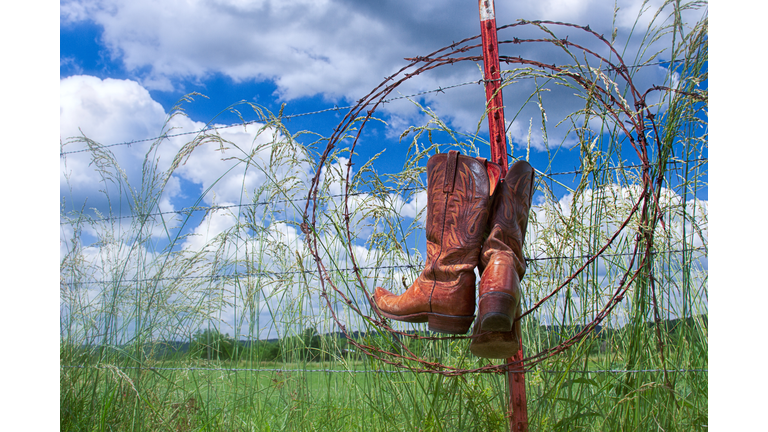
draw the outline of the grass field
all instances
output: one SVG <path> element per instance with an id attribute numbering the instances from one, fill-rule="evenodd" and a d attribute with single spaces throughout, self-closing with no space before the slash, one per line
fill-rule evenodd
<path id="1" fill-rule="evenodd" d="M 220 430 L 373 431 L 424 431 L 508 430 L 506 376 L 498 374 L 472 374 L 450 377 L 437 374 L 415 373 L 370 360 L 349 360 L 341 358 L 325 362 L 306 362 L 211 361 L 199 359 L 149 360 L 139 363 L 123 357 L 119 366 L 96 361 L 83 368 L 61 368 L 61 430 L 166 430 L 171 431 Z M 708 389 L 706 344 L 682 336 L 671 357 L 685 372 L 669 372 L 670 382 L 666 382 L 663 371 L 627 373 L 618 372 L 627 365 L 624 354 L 609 351 L 583 356 L 578 346 L 572 353 L 541 364 L 527 375 L 528 410 L 531 431 L 568 430 L 604 431 L 609 430 L 674 430 L 685 431 L 706 430 Z M 649 354 L 637 363 L 640 370 L 655 369 L 654 356 Z M 435 341 L 437 345 L 461 345 L 467 342 Z"/>

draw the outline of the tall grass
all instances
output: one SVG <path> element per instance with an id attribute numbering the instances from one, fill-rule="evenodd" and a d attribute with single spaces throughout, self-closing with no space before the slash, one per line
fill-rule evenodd
<path id="1" fill-rule="evenodd" d="M 66 243 L 61 261 L 61 430 L 508 430 L 506 376 L 495 373 L 464 373 L 493 363 L 469 355 L 467 338 L 425 339 L 426 326 L 390 322 L 395 334 L 378 325 L 364 295 L 378 285 L 401 291 L 420 273 L 424 258 L 425 164 L 429 156 L 455 147 L 470 155 L 488 154 L 488 144 L 477 135 L 455 132 L 431 110 L 422 107 L 424 123 L 404 130 L 400 140 L 409 147 L 400 173 L 378 173 L 376 157 L 361 162 L 350 148 L 364 120 L 354 119 L 328 148 L 329 137 L 289 130 L 279 115 L 247 103 L 258 122 L 252 143 L 236 142 L 211 129 L 182 144 L 169 164 L 162 165 L 160 154 L 169 141 L 159 138 L 146 153 L 140 177 L 127 175 L 112 150 L 84 136 L 66 140 L 61 150 L 80 144 L 102 177 L 107 208 L 99 212 L 62 202 L 62 236 Z M 530 430 L 704 430 L 707 424 L 707 209 L 699 191 L 706 186 L 707 163 L 706 104 L 696 86 L 706 80 L 707 21 L 686 25 L 678 20 L 680 10 L 703 5 L 668 2 L 647 28 L 643 50 L 664 34 L 674 36 L 665 52 L 674 68 L 655 107 L 655 128 L 648 128 L 651 177 L 663 179 L 653 190 L 658 198 L 619 230 L 643 192 L 643 172 L 619 123 L 594 101 L 594 93 L 575 84 L 567 75 L 523 67 L 508 70 L 503 84 L 511 90 L 519 79 L 537 80 L 529 101 L 542 103 L 541 133 L 547 146 L 548 166 L 537 166 L 536 192 L 525 248 L 530 259 L 523 285 L 527 310 L 569 279 L 605 245 L 610 245 L 549 300 L 521 320 L 526 356 L 559 347 L 595 319 L 621 285 L 629 288 L 599 327 L 560 352 L 535 359 L 526 377 Z M 225 163 L 217 182 L 201 192 L 188 211 L 160 212 L 164 192 L 179 169 L 209 147 L 221 149 Z M 554 84 L 568 87 L 584 100 L 584 108 L 564 121 L 578 145 L 552 144 L 541 93 Z M 571 46 L 557 46 L 575 55 L 569 69 L 612 91 L 617 99 L 629 98 L 627 84 L 591 65 Z M 235 177 L 243 190 L 239 203 L 218 205 L 212 191 Z M 550 169 L 557 159 L 578 153 L 576 174 L 558 175 Z M 635 244 L 652 230 L 651 260 L 632 260 Z M 456 374 L 416 373 L 425 365 L 407 357 L 454 368 Z M 163 132 L 169 132 L 191 98 L 185 98 L 170 116 Z M 316 240 L 318 257 L 329 279 L 322 280 L 306 236 Z M 316 201 L 307 203 L 312 178 L 318 175 Z M 311 228 L 304 218 L 305 205 L 317 210 Z M 264 180 L 247 188 L 248 173 Z M 636 269 L 640 275 L 628 283 L 625 274 Z M 640 53 L 637 58 L 649 62 L 656 56 Z M 339 336 L 342 327 L 353 340 Z"/>

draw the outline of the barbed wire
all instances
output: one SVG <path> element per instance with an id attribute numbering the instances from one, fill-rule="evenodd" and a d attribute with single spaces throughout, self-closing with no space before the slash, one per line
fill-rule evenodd
<path id="1" fill-rule="evenodd" d="M 560 26 L 581 31 L 603 44 L 608 53 L 607 57 L 565 39 L 514 39 L 512 43 L 545 43 L 554 45 L 572 55 L 570 49 L 577 49 L 587 58 L 592 58 L 609 67 L 626 86 L 624 95 L 615 94 L 611 86 L 601 87 L 598 81 L 604 78 L 574 72 L 570 67 L 517 56 L 499 56 L 500 63 L 539 69 L 547 76 L 566 80 L 589 93 L 588 106 L 598 106 L 617 128 L 612 135 L 625 137 L 637 158 L 642 164 L 641 191 L 633 206 L 611 237 L 605 239 L 599 251 L 574 271 L 545 297 L 516 319 L 520 320 L 563 290 L 612 245 L 637 217 L 642 229 L 635 231 L 633 251 L 628 265 L 624 266 L 619 285 L 594 318 L 583 330 L 558 345 L 524 357 L 521 350 L 505 364 L 466 369 L 424 359 L 409 351 L 405 354 L 350 340 L 352 344 L 371 358 L 392 366 L 414 370 L 407 362 L 417 362 L 423 366 L 419 371 L 447 376 L 505 371 L 535 365 L 564 352 L 583 339 L 608 317 L 623 300 L 638 278 L 645 278 L 653 265 L 650 257 L 653 253 L 657 225 L 665 225 L 659 199 L 669 169 L 653 171 L 651 156 L 655 148 L 661 151 L 663 145 L 658 129 L 664 118 L 657 119 L 646 99 L 651 92 L 661 91 L 684 98 L 694 103 L 707 102 L 706 94 L 656 85 L 644 91 L 636 86 L 627 64 L 612 43 L 587 26 L 551 21 L 520 21 L 496 29 L 520 26 L 535 26 L 549 35 L 553 33 L 546 26 Z M 383 102 L 397 87 L 415 76 L 458 63 L 483 61 L 483 56 L 463 54 L 482 45 L 476 43 L 480 36 L 473 36 L 439 49 L 430 54 L 409 59 L 411 63 L 401 68 L 369 92 L 338 124 L 317 164 L 322 167 L 340 143 L 348 138 L 348 131 L 354 126 L 353 141 L 344 143 L 344 149 L 353 155 L 362 135 L 363 128 Z M 322 181 L 318 170 L 313 179 L 303 216 L 302 232 L 306 234 L 307 244 L 316 262 L 323 297 L 332 317 L 341 331 L 346 335 L 346 328 L 333 308 L 328 292 L 334 292 L 348 302 L 350 311 L 369 320 L 382 330 L 393 334 L 401 333 L 391 327 L 383 313 L 373 306 L 371 315 L 351 303 L 341 286 L 335 283 L 323 258 L 322 241 L 315 226 L 320 208 L 317 204 Z M 352 224 L 349 212 L 349 197 L 345 197 L 345 233 L 350 260 L 356 266 Z M 368 292 L 361 272 L 355 271 L 356 283 L 363 291 L 369 303 L 374 304 L 374 294 Z M 655 291 L 656 281 L 651 274 L 650 283 L 652 295 L 649 301 L 656 317 L 660 313 Z M 659 332 L 657 340 L 662 363 L 664 363 L 663 341 Z M 347 186 L 352 175 L 351 155 L 346 172 Z M 675 158 L 667 152 L 664 158 L 671 162 Z M 665 383 L 671 387 L 669 379 L 665 372 Z M 466 339 L 465 335 L 447 338 Z M 418 337 L 429 340 L 438 339 L 433 337 Z"/>
<path id="2" fill-rule="evenodd" d="M 189 135 L 193 135 L 211 131 L 227 129 L 237 127 L 242 127 L 258 123 L 263 123 L 265 120 L 252 120 L 243 122 L 221 126 L 212 126 L 197 130 L 172 134 L 164 134 L 156 137 L 134 140 L 130 141 L 98 146 L 98 148 L 108 148 L 135 144 L 145 142 L 151 142 L 159 140 L 172 138 Z M 311 115 L 319 114 L 332 111 L 339 111 L 351 108 L 347 106 L 345 107 L 336 107 L 303 113 L 277 116 L 275 119 L 280 120 Z M 66 151 L 60 152 L 60 156 L 86 152 L 91 150 L 88 148 L 78 150 Z"/>
<path id="3" fill-rule="evenodd" d="M 224 275 L 188 276 L 168 277 L 133 279 L 111 280 L 92 281 L 68 282 L 70 284 L 80 285 L 89 284 L 137 283 L 188 280 L 211 280 L 232 279 L 254 277 L 296 275 L 304 275 L 318 273 L 311 270 L 294 270 L 296 271 L 274 272 L 265 271 L 259 272 L 236 273 Z M 416 265 L 391 265 L 387 266 L 379 266 L 358 268 L 358 270 L 369 270 L 384 269 L 382 270 L 409 268 L 416 268 Z M 354 270 L 353 268 L 336 269 L 336 273 L 341 273 L 350 272 Z"/>
<path id="4" fill-rule="evenodd" d="M 602 248 L 537 305 L 525 314 L 532 312 L 542 303 L 565 287 L 599 256 L 610 256 L 603 253 L 628 225 L 632 217 L 637 214 L 644 229 L 637 233 L 632 258 L 615 292 L 593 320 L 579 333 L 555 347 L 506 365 L 491 365 L 473 369 L 461 369 L 418 358 L 412 353 L 402 354 L 350 341 L 366 355 L 392 366 L 418 372 L 438 373 L 449 377 L 467 373 L 504 372 L 514 363 L 532 366 L 567 350 L 603 321 L 623 299 L 634 282 L 647 267 L 648 257 L 658 252 L 652 247 L 655 227 L 663 217 L 658 213 L 658 198 L 664 178 L 663 173 L 651 173 L 647 138 L 648 124 L 655 130 L 657 125 L 645 99 L 648 92 L 662 90 L 683 94 L 693 98 L 701 97 L 673 89 L 655 86 L 644 93 L 639 92 L 634 85 L 621 56 L 609 42 L 586 27 L 560 23 L 538 22 L 577 27 L 605 42 L 611 51 L 611 59 L 616 58 L 616 65 L 592 52 L 584 52 L 603 60 L 628 83 L 629 94 L 634 102 L 634 111 L 626 102 L 622 103 L 608 90 L 595 86 L 586 78 L 557 66 L 518 57 L 503 57 L 502 62 L 531 66 L 572 79 L 585 88 L 594 89 L 591 99 L 606 109 L 637 154 L 642 163 L 642 181 L 643 193 L 615 234 L 603 244 Z M 464 61 L 480 62 L 479 56 L 457 56 L 479 45 L 457 47 L 473 37 L 443 48 L 427 56 L 417 58 L 384 81 L 356 104 L 336 128 L 317 166 L 322 166 L 337 143 L 347 132 L 349 127 L 362 119 L 362 124 L 357 129 L 357 135 L 348 150 L 353 155 L 363 127 L 380 105 L 388 101 L 387 96 L 405 80 L 438 67 Z M 307 235 L 307 243 L 317 265 L 322 294 L 338 327 L 346 335 L 345 327 L 335 314 L 327 291 L 331 290 L 346 299 L 344 293 L 333 281 L 325 264 L 319 246 L 320 242 L 315 227 L 316 215 L 320 208 L 317 204 L 320 172 L 317 168 L 303 215 L 302 231 Z M 368 316 L 349 302 L 351 311 L 367 319 L 384 331 L 396 333 L 381 316 Z M 352 269 L 365 291 L 365 285 L 362 281 L 361 268 L 355 262 L 355 254 L 351 253 Z M 346 214 L 346 234 L 350 251 L 355 243 L 351 237 L 349 214 Z M 413 369 L 405 361 L 415 361 L 423 365 L 423 369 Z M 620 112 L 629 118 L 626 125 L 621 121 Z M 347 181 L 350 178 L 351 157 L 347 169 Z M 652 303 L 654 310 L 658 308 L 654 292 Z M 347 206 L 350 194 L 345 192 L 344 197 Z M 563 45 L 565 42 L 553 40 L 549 42 Z M 654 278 L 650 278 L 650 284 L 653 291 Z M 670 370 L 665 367 L 662 371 L 666 374 Z M 658 344 L 663 347 L 660 335 Z M 527 25 L 531 23 L 522 22 L 518 25 Z M 568 46 L 579 47 L 571 42 Z M 664 360 L 662 349 L 662 365 Z"/>
<path id="5" fill-rule="evenodd" d="M 329 373 L 394 373 L 399 374 L 411 372 L 407 369 L 395 370 L 384 370 L 380 369 L 364 370 L 313 369 L 291 369 L 269 368 L 214 368 L 192 367 L 162 367 L 140 366 L 127 366 L 119 367 L 111 365 L 110 366 L 92 365 L 59 365 L 63 369 L 105 369 L 136 370 L 161 371 L 195 371 L 218 372 L 229 372 L 233 373 L 244 372 L 258 373 L 263 372 L 290 373 L 310 373 L 314 372 Z M 536 372 L 552 374 L 577 373 L 581 374 L 598 373 L 615 374 L 638 373 L 655 373 L 659 372 L 672 373 L 708 373 L 708 369 L 648 369 L 626 370 L 613 369 L 607 370 L 543 370 L 531 369 L 523 372 Z"/>
<path id="6" fill-rule="evenodd" d="M 65 282 L 69 285 L 103 285 L 119 283 L 135 283 L 158 282 L 186 280 L 208 280 L 212 281 L 226 279 L 232 279 L 269 276 L 276 277 L 291 275 L 310 275 L 318 273 L 313 270 L 294 270 L 296 271 L 273 272 L 266 271 L 258 272 L 235 273 L 223 275 L 187 276 L 169 277 L 157 277 L 137 279 L 121 279 L 90 281 L 79 281 Z M 348 273 L 353 271 L 415 269 L 421 266 L 414 264 L 404 264 L 400 265 L 387 265 L 381 266 L 351 267 L 330 270 L 334 273 Z M 525 258 L 526 263 L 541 261 L 592 259 L 595 254 L 584 254 L 582 255 L 545 257 Z M 653 251 L 652 255 L 660 255 L 701 251 L 707 251 L 707 247 L 701 247 Z M 628 253 L 600 254 L 603 259 L 607 258 L 632 256 L 632 253 Z"/>
<path id="7" fill-rule="evenodd" d="M 172 134 L 165 134 L 155 137 L 135 140 L 99 146 L 99 148 L 106 148 L 136 144 L 136 143 L 149 142 L 182 136 L 199 134 L 206 132 L 246 126 L 258 123 L 262 123 L 270 119 L 262 119 L 260 120 L 253 120 L 221 126 L 212 126 L 197 130 Z M 474 84 L 480 84 L 485 81 L 481 79 L 443 87 L 439 87 L 436 89 L 419 92 L 410 95 L 391 98 L 383 102 L 388 103 L 398 100 L 406 99 L 433 93 L 440 93 L 446 90 Z M 348 110 L 354 107 L 354 105 L 336 107 L 302 113 L 275 116 L 274 120 L 289 120 L 293 118 L 320 114 L 328 112 Z M 86 148 L 81 150 L 64 151 L 60 152 L 60 156 L 71 154 L 86 152 L 91 149 Z"/>
<path id="8" fill-rule="evenodd" d="M 254 207 L 290 203 L 301 203 L 306 201 L 306 197 L 302 198 L 285 199 L 226 205 L 198 206 L 187 207 L 182 209 L 142 214 L 143 213 L 134 213 L 129 215 L 119 216 L 110 216 L 99 218 L 88 218 L 87 222 L 92 223 L 113 221 L 125 219 L 147 218 L 174 214 L 183 215 L 188 215 L 195 212 L 206 212 L 224 210 L 233 208 Z M 347 194 L 333 194 L 323 196 L 327 199 L 342 198 L 349 196 L 373 195 L 373 191 L 361 191 L 359 192 L 351 192 Z M 545 178 L 564 175 L 575 175 L 582 174 L 585 170 L 576 170 L 551 173 L 542 173 Z M 708 162 L 708 158 L 697 158 L 693 159 L 668 162 L 667 164 L 678 164 L 702 162 Z M 642 168 L 643 164 L 635 164 L 613 167 L 605 167 L 604 170 L 610 170 Z M 422 186 L 410 187 L 398 188 L 396 192 L 410 192 L 427 190 Z M 67 220 L 60 221 L 60 225 L 73 225 L 81 222 L 80 219 Z M 381 194 L 377 190 L 375 194 Z M 658 164 L 651 164 L 654 166 Z"/>
<path id="9" fill-rule="evenodd" d="M 258 123 L 263 123 L 270 119 L 263 119 L 259 120 L 252 120 L 220 126 L 212 126 L 192 131 L 182 132 L 171 134 L 166 133 L 159 136 L 116 143 L 97 146 L 100 148 L 108 148 L 120 146 L 128 146 L 145 142 L 150 142 L 183 136 L 200 134 L 201 133 L 238 127 L 243 127 Z M 418 92 L 408 95 L 390 98 L 382 101 L 382 103 L 390 103 L 398 100 L 402 100 L 435 93 L 443 93 L 444 91 L 465 86 L 483 84 L 488 80 L 480 79 L 447 86 L 440 86 L 435 89 Z M 301 117 L 320 114 L 329 112 L 349 110 L 355 107 L 355 105 L 350 105 L 346 106 L 336 106 L 324 109 L 301 113 L 282 115 L 277 116 L 273 119 L 281 121 Z M 667 64 L 672 62 L 666 62 L 661 61 L 652 63 L 628 66 L 631 69 L 637 69 L 650 66 Z M 67 151 L 60 151 L 60 156 L 87 152 L 92 149 L 87 148 L 82 149 Z M 610 72 L 613 68 L 607 67 L 600 70 L 606 72 Z M 532 79 L 532 77 L 515 77 L 516 80 L 528 79 Z M 502 43 L 513 42 L 511 41 L 499 41 Z M 679 59 L 673 62 L 681 62 Z"/>

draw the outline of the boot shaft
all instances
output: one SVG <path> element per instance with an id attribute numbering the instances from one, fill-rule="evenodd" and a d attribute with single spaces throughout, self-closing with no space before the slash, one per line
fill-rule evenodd
<path id="1" fill-rule="evenodd" d="M 401 321 L 414 322 L 428 322 L 430 330 L 444 333 L 459 334 L 466 333 L 474 319 L 475 305 L 475 273 L 490 211 L 490 196 L 491 190 L 499 176 L 492 174 L 493 181 L 489 180 L 488 166 L 495 167 L 484 160 L 461 155 L 456 150 L 445 154 L 432 155 L 427 164 L 428 185 L 427 192 L 428 196 L 426 225 L 427 253 L 425 267 L 418 278 L 403 294 L 398 296 L 380 287 L 375 288 L 374 301 L 384 316 Z M 498 173 L 500 168 L 496 167 L 490 170 Z"/>
<path id="2" fill-rule="evenodd" d="M 455 151 L 444 154 L 439 154 L 431 157 L 427 163 L 428 185 L 428 200 L 426 229 L 427 247 L 427 262 L 423 273 L 426 278 L 440 282 L 457 281 L 462 274 L 473 273 L 477 264 L 490 210 L 490 190 L 491 186 L 484 161 L 462 155 Z"/>
<path id="3" fill-rule="evenodd" d="M 474 355 L 484 358 L 510 358 L 520 349 L 520 325 L 514 319 L 521 314 L 521 304 L 522 294 L 520 282 L 526 272 L 526 266 L 523 253 L 523 244 L 526 232 L 533 188 L 534 171 L 527 162 L 519 161 L 513 165 L 499 186 L 492 207 L 489 223 L 489 233 L 482 247 L 479 268 L 482 275 L 478 293 L 478 310 L 470 350 Z"/>
<path id="4" fill-rule="evenodd" d="M 523 252 L 523 244 L 527 229 L 528 217 L 533 193 L 534 177 L 534 171 L 530 164 L 524 161 L 518 161 L 511 168 L 500 184 L 494 198 L 488 224 L 488 235 L 482 247 L 479 268 L 481 274 L 495 253 L 501 251 L 511 252 L 515 257 L 515 267 L 520 279 L 525 275 L 526 267 Z"/>

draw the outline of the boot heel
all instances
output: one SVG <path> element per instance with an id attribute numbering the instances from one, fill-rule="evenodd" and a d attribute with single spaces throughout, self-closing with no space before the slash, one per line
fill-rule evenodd
<path id="1" fill-rule="evenodd" d="M 428 327 L 430 331 L 449 334 L 463 334 L 467 333 L 474 319 L 474 316 L 452 316 L 433 313 L 428 314 Z"/>
<path id="2" fill-rule="evenodd" d="M 482 296 L 478 302 L 478 319 L 480 322 L 480 328 L 483 332 L 488 331 L 505 332 L 512 331 L 514 312 L 517 305 L 516 299 L 512 295 L 502 292 L 489 292 Z"/>
<path id="3" fill-rule="evenodd" d="M 509 358 L 515 355 L 519 348 L 519 340 L 513 330 L 508 332 L 497 332 L 485 333 L 472 339 L 470 346 L 470 350 L 475 356 L 483 358 L 489 358 L 502 359 Z"/>

